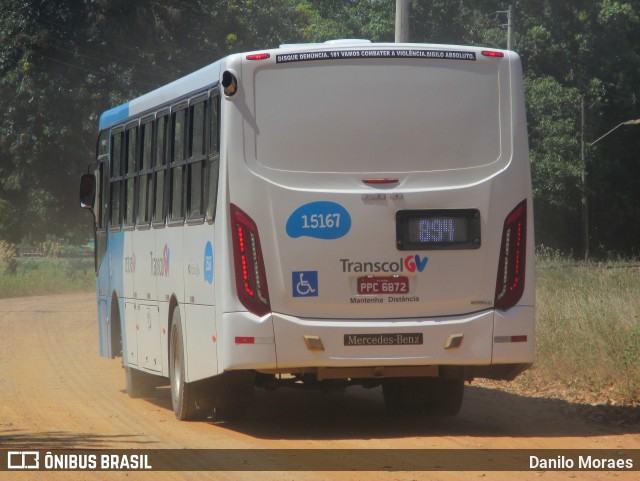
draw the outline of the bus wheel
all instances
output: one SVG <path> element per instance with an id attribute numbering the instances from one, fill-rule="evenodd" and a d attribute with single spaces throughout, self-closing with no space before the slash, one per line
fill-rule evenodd
<path id="1" fill-rule="evenodd" d="M 194 393 L 191 385 L 185 382 L 185 360 L 183 338 L 184 340 L 179 309 L 176 307 L 173 312 L 172 319 L 172 326 L 170 336 L 169 367 L 169 373 L 171 388 L 172 406 L 177 419 L 182 420 L 191 420 L 201 418 L 207 413 L 197 409 Z"/>
<path id="2" fill-rule="evenodd" d="M 214 388 L 215 398 L 214 402 L 215 408 L 215 417 L 221 420 L 232 421 L 239 420 L 246 417 L 253 399 L 255 380 L 255 373 L 251 371 L 235 371 L 233 372 L 228 372 L 214 378 L 215 385 Z"/>
<path id="3" fill-rule="evenodd" d="M 157 384 L 155 376 L 140 371 L 125 365 L 126 381 L 126 386 L 127 394 L 132 398 L 145 398 L 154 396 Z"/>
<path id="4" fill-rule="evenodd" d="M 383 380 L 383 395 L 386 408 L 390 414 L 398 416 L 413 416 L 423 414 L 428 396 L 428 378 L 392 378 Z"/>
<path id="5" fill-rule="evenodd" d="M 462 406 L 464 391 L 464 379 L 440 378 L 433 378 L 428 380 L 430 381 L 429 396 L 426 405 L 426 413 L 432 416 L 454 416 L 458 414 Z"/>

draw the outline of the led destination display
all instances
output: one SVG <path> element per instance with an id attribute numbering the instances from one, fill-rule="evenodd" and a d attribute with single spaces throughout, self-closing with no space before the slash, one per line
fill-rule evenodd
<path id="1" fill-rule="evenodd" d="M 396 215 L 397 247 L 401 250 L 469 249 L 477 249 L 481 246 L 480 227 L 480 215 L 478 209 L 467 209 L 463 210 L 439 210 L 399 211 Z"/>

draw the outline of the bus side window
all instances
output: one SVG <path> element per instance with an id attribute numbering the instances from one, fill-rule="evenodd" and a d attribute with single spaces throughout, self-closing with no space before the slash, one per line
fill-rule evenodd
<path id="1" fill-rule="evenodd" d="M 170 193 L 170 211 L 169 218 L 173 221 L 178 221 L 184 219 L 184 204 L 183 200 L 184 196 L 184 171 L 185 167 L 184 163 L 186 156 L 185 148 L 186 146 L 185 138 L 186 128 L 186 109 L 181 109 L 174 112 L 172 116 L 172 145 Z"/>
<path id="2" fill-rule="evenodd" d="M 112 141 L 112 149 L 110 191 L 110 227 L 114 229 L 120 228 L 121 220 L 120 204 L 121 200 L 122 168 L 122 151 L 124 132 L 121 131 L 113 134 Z"/>
<path id="3" fill-rule="evenodd" d="M 124 164 L 125 170 L 124 214 L 124 226 L 133 226 L 135 221 L 134 212 L 135 214 L 135 193 L 136 165 L 137 133 L 139 127 L 135 126 L 130 128 L 126 132 L 126 139 L 125 160 Z"/>
<path id="4" fill-rule="evenodd" d="M 208 196 L 206 217 L 209 222 L 213 222 L 215 218 L 217 198 L 220 157 L 220 94 L 217 92 L 211 95 L 209 106 L 209 147 L 208 186 Z"/>
<path id="5" fill-rule="evenodd" d="M 189 148 L 190 152 L 188 164 L 188 196 L 187 200 L 188 206 L 188 219 L 203 219 L 203 174 L 205 162 L 206 104 L 204 100 L 191 105 L 190 110 L 190 143 Z"/>
<path id="6" fill-rule="evenodd" d="M 164 199 L 165 195 L 166 150 L 167 127 L 168 123 L 166 114 L 158 118 L 156 122 L 155 160 L 154 171 L 154 177 L 155 181 L 154 190 L 154 208 L 153 221 L 154 225 L 163 225 L 165 217 L 165 203 Z"/>
<path id="7" fill-rule="evenodd" d="M 153 173 L 151 161 L 153 149 L 153 130 L 154 124 L 150 121 L 140 126 L 140 141 L 141 145 L 140 162 L 140 171 L 138 197 L 137 225 L 141 226 L 148 226 L 151 219 L 152 205 L 151 201 L 153 188 Z"/>
<path id="8" fill-rule="evenodd" d="M 104 195 L 103 190 L 103 179 L 105 175 L 104 167 L 106 163 L 99 161 L 96 171 L 96 189 L 95 212 L 96 224 L 95 226 L 97 231 L 102 231 L 104 227 L 103 206 L 103 199 Z"/>
<path id="9" fill-rule="evenodd" d="M 108 211 L 108 204 L 105 204 L 107 197 L 106 193 L 109 185 L 108 180 L 109 176 L 106 167 L 108 164 L 109 144 L 107 131 L 102 131 L 99 136 L 98 142 L 97 155 L 98 166 L 97 170 L 96 189 L 97 189 L 95 206 L 96 212 L 96 230 L 103 231 L 106 226 L 107 219 L 106 215 Z"/>
<path id="10" fill-rule="evenodd" d="M 107 227 L 109 220 L 108 214 L 109 210 L 109 195 L 108 197 L 110 182 L 110 178 L 108 170 L 108 161 L 101 163 L 101 170 L 102 186 L 101 193 L 102 199 L 101 220 L 101 227 L 103 230 Z"/>

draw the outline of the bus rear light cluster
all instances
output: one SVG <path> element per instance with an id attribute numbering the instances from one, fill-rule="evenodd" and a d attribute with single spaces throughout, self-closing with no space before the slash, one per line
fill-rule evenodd
<path id="1" fill-rule="evenodd" d="M 243 305 L 251 312 L 259 316 L 265 315 L 270 312 L 270 305 L 263 256 L 256 224 L 250 217 L 235 205 L 230 205 L 236 287 L 238 296 Z"/>
<path id="2" fill-rule="evenodd" d="M 498 309 L 505 310 L 509 309 L 517 304 L 523 295 L 525 284 L 526 252 L 527 222 L 527 203 L 525 198 L 506 218 L 503 229 L 502 239 L 496 285 L 494 306 Z"/>

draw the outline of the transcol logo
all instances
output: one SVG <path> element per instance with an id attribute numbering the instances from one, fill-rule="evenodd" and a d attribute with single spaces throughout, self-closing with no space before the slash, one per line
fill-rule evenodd
<path id="1" fill-rule="evenodd" d="M 150 253 L 151 257 L 151 275 L 158 277 L 168 277 L 169 273 L 170 260 L 170 251 L 169 247 L 165 243 L 162 257 L 154 257 L 153 252 Z"/>
<path id="2" fill-rule="evenodd" d="M 416 272 L 420 273 L 424 271 L 428 262 L 428 258 L 417 255 L 410 255 L 395 261 L 352 261 L 349 259 L 340 259 L 343 273 L 396 273 L 407 272 L 412 273 Z"/>
<path id="3" fill-rule="evenodd" d="M 135 257 L 135 253 L 134 255 L 125 257 L 124 260 L 124 269 L 126 273 L 134 273 L 135 271 L 135 264 L 136 260 Z"/>

